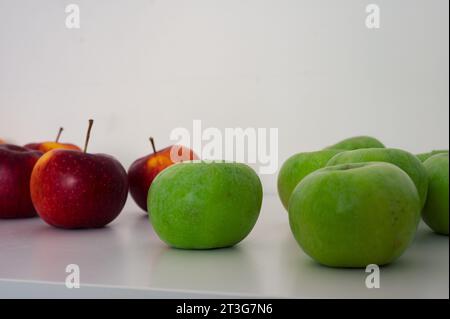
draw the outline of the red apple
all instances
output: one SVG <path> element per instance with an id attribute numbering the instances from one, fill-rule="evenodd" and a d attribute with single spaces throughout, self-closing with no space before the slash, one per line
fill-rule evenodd
<path id="1" fill-rule="evenodd" d="M 25 147 L 34 150 L 38 150 L 44 153 L 54 149 L 63 149 L 81 151 L 81 149 L 77 146 L 73 144 L 67 143 L 63 143 L 59 142 L 60 137 L 64 127 L 60 127 L 56 138 L 55 141 L 49 141 L 37 143 L 30 143 L 23 146 Z"/>
<path id="2" fill-rule="evenodd" d="M 33 203 L 40 217 L 49 224 L 56 227 L 72 229 L 79 228 L 92 228 L 103 227 L 115 219 L 121 212 L 127 199 L 128 189 L 127 174 L 122 165 L 112 156 L 104 154 L 87 154 L 86 150 L 93 121 L 90 119 L 84 152 L 70 150 L 56 149 L 45 153 L 36 164 L 32 172 L 30 186 Z"/>
<path id="3" fill-rule="evenodd" d="M 128 178 L 130 189 L 130 194 L 138 206 L 145 211 L 147 211 L 147 199 L 148 191 L 152 182 L 158 173 L 177 162 L 198 159 L 197 155 L 191 150 L 183 146 L 177 145 L 170 146 L 158 151 L 156 151 L 153 138 L 149 138 L 153 149 L 153 153 L 140 158 L 133 162 L 128 171 Z"/>
<path id="4" fill-rule="evenodd" d="M 36 216 L 36 212 L 33 206 L 30 195 L 30 175 L 35 164 L 42 154 L 41 152 L 27 149 L 19 146 L 6 144 L 0 145 L 0 218 L 24 218 Z"/>

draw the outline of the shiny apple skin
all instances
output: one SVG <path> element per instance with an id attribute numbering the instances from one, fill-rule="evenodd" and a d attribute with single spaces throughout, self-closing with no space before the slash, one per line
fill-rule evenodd
<path id="1" fill-rule="evenodd" d="M 40 143 L 31 143 L 24 145 L 24 147 L 30 149 L 34 150 L 38 150 L 44 153 L 45 153 L 54 149 L 61 149 L 72 150 L 81 151 L 81 149 L 77 146 L 73 144 L 68 143 L 50 142 L 44 142 Z"/>
<path id="2" fill-rule="evenodd" d="M 30 179 L 31 173 L 35 164 L 42 155 L 40 151 L 33 151 L 19 146 L 8 144 L 2 144 L 0 147 L 0 219 L 28 218 L 37 216 L 36 211 L 32 203 L 30 192 Z"/>
<path id="3" fill-rule="evenodd" d="M 147 213 L 147 198 L 149 189 L 152 182 L 159 172 L 174 164 L 175 162 L 171 160 L 170 153 L 173 146 L 168 147 L 156 152 L 138 159 L 131 164 L 128 171 L 128 178 L 130 189 L 130 194 L 138 206 Z M 178 145 L 174 147 L 180 147 L 179 154 L 183 154 L 182 158 L 178 161 L 185 161 L 199 159 L 197 155 L 191 149 Z"/>
<path id="4" fill-rule="evenodd" d="M 70 150 L 57 149 L 44 154 L 36 164 L 31 177 L 31 196 L 35 207 L 40 217 L 49 224 L 56 227 L 72 229 L 85 228 L 96 228 L 105 226 L 115 219 L 121 212 L 126 202 L 128 191 L 128 184 L 126 171 L 123 167 L 114 157 L 104 154 L 91 154 Z"/>

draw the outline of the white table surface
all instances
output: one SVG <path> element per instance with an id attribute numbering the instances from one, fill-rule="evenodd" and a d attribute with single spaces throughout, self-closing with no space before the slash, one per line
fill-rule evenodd
<path id="1" fill-rule="evenodd" d="M 63 298 L 78 297 L 148 298 L 245 297 L 332 298 L 449 298 L 449 237 L 433 234 L 425 225 L 421 224 L 414 242 L 404 255 L 394 263 L 381 269 L 381 288 L 369 289 L 364 285 L 367 274 L 363 269 L 336 269 L 320 266 L 303 253 L 296 243 L 290 231 L 286 215 L 276 195 L 265 195 L 261 216 L 252 232 L 243 242 L 232 248 L 204 251 L 191 251 L 171 249 L 158 239 L 145 216 L 129 198 L 126 207 L 120 216 L 106 228 L 91 230 L 63 230 L 50 227 L 38 218 L 22 220 L 0 220 L 0 298 L 21 297 Z M 66 276 L 65 269 L 68 264 L 78 264 L 80 268 L 81 289 L 67 289 L 64 284 Z"/>

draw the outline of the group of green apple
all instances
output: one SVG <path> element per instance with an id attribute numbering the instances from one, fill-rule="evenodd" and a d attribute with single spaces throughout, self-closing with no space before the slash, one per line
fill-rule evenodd
<path id="1" fill-rule="evenodd" d="M 346 139 L 325 149 L 313 152 L 299 153 L 287 159 L 280 170 L 278 177 L 278 191 L 280 199 L 288 212 L 291 230 L 296 240 L 305 253 L 321 264 L 334 267 L 364 267 L 370 264 L 384 265 L 393 261 L 405 251 L 414 237 L 421 216 L 427 225 L 438 234 L 449 235 L 449 157 L 447 149 L 415 155 L 400 149 L 387 148 L 375 138 L 363 136 Z"/>

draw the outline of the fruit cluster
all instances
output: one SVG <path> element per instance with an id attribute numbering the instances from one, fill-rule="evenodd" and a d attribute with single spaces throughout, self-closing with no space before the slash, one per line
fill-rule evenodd
<path id="1" fill-rule="evenodd" d="M 278 194 L 284 206 L 288 211 L 290 226 L 295 238 L 302 249 L 310 256 L 321 264 L 336 267 L 364 267 L 370 264 L 382 265 L 390 263 L 401 255 L 407 248 L 413 239 L 421 216 L 427 225 L 437 233 L 449 235 L 449 164 L 448 151 L 436 151 L 417 155 L 398 149 L 387 148 L 379 141 L 371 137 L 361 136 L 348 139 L 319 151 L 295 154 L 283 164 L 278 176 Z"/>
<path id="2" fill-rule="evenodd" d="M 84 150 L 75 145 L 60 142 L 61 127 L 55 141 L 28 144 L 23 147 L 9 144 L 0 145 L 0 219 L 33 217 L 38 215 L 47 223 L 56 227 L 70 229 L 103 227 L 115 219 L 123 209 L 129 192 L 139 207 L 146 211 L 151 211 L 150 218 L 156 232 L 165 242 L 174 247 L 196 249 L 203 249 L 233 246 L 247 236 L 255 224 L 259 214 L 262 202 L 262 186 L 256 173 L 247 165 L 235 163 L 198 161 L 197 155 L 191 150 L 183 146 L 175 145 L 156 151 L 154 140 L 150 137 L 153 153 L 138 159 L 132 163 L 127 173 L 119 161 L 109 155 L 86 153 L 93 121 L 90 119 Z"/>
<path id="3" fill-rule="evenodd" d="M 0 219 L 32 217 L 38 215 L 51 226 L 70 229 L 103 227 L 115 219 L 123 209 L 129 191 L 138 206 L 148 214 L 155 231 L 162 240 L 172 247 L 191 249 L 206 249 L 233 246 L 245 238 L 253 228 L 259 216 L 263 194 L 260 179 L 252 169 L 244 164 L 221 161 L 208 162 L 199 160 L 193 151 L 183 146 L 176 145 L 157 151 L 153 138 L 149 138 L 154 152 L 136 160 L 126 172 L 120 162 L 110 155 L 86 153 L 93 121 L 90 120 L 83 151 L 77 145 L 60 142 L 61 128 L 55 141 L 28 144 L 23 147 L 0 142 Z M 290 226 L 296 240 L 306 253 L 322 264 L 343 267 L 363 267 L 369 264 L 386 264 L 400 256 L 409 245 L 416 231 L 420 216 L 435 232 L 448 235 L 449 176 L 448 151 L 436 151 L 415 156 L 403 150 L 385 148 L 382 143 L 372 137 L 354 137 L 319 151 L 295 154 L 284 163 L 278 175 L 278 190 L 281 201 L 289 213 Z"/>

